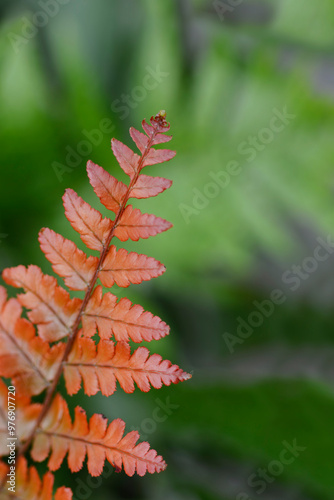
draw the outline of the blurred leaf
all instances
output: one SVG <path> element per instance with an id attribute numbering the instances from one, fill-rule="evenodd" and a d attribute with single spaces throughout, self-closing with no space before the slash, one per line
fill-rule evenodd
<path id="1" fill-rule="evenodd" d="M 333 495 L 334 489 L 331 460 L 332 452 L 332 442 L 328 437 L 328 430 L 334 417 L 334 400 L 331 393 L 320 386 L 302 381 L 269 381 L 259 384 L 242 387 L 219 385 L 201 387 L 199 380 L 195 386 L 177 386 L 174 391 L 172 402 L 179 407 L 168 421 L 168 425 L 179 437 L 183 445 L 186 438 L 196 439 L 200 443 L 205 443 L 208 438 L 212 446 L 222 450 L 235 450 L 243 459 L 247 458 L 254 463 L 254 470 L 259 466 L 266 466 L 272 460 L 277 460 L 284 447 L 283 441 L 291 444 L 295 441 L 298 445 L 305 448 L 291 465 L 285 467 L 282 477 L 291 480 L 298 480 L 312 490 Z M 196 372 L 193 379 L 196 384 Z"/>

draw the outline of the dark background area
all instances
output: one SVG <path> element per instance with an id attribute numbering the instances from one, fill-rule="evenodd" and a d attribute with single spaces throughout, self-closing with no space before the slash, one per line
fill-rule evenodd
<path id="1" fill-rule="evenodd" d="M 267 1 L 139 0 L 108 1 L 68 0 L 38 1 L 0 0 L 0 267 L 34 263 L 48 273 L 52 272 L 37 243 L 38 229 L 47 226 L 80 244 L 63 213 L 61 197 L 66 187 L 74 188 L 84 199 L 100 209 L 84 169 L 89 158 L 119 178 L 123 176 L 109 148 L 112 135 L 132 147 L 127 129 L 165 108 L 174 138 L 170 146 L 179 153 L 171 163 L 151 167 L 148 173 L 173 179 L 173 188 L 156 198 L 137 202 L 142 211 L 156 214 L 173 222 L 173 231 L 125 247 L 160 259 L 168 268 L 164 277 L 114 293 L 124 295 L 165 320 L 172 327 L 170 336 L 148 347 L 193 373 L 192 381 L 176 386 L 128 395 L 119 390 L 111 397 L 85 397 L 81 392 L 71 399 L 71 406 L 81 404 L 89 414 L 98 411 L 111 418 L 122 417 L 127 423 L 127 431 L 136 428 L 164 457 L 169 465 L 165 473 L 131 478 L 105 470 L 104 479 L 90 479 L 85 466 L 80 473 L 71 475 L 63 465 L 57 482 L 73 487 L 75 499 L 188 500 L 329 500 L 334 498 L 333 452 L 334 266 L 333 132 L 334 118 L 334 5 L 332 1 L 285 0 Z M 294 443 L 300 448 L 288 463 L 282 463 L 282 452 Z M 162 422 L 156 420 L 158 406 Z"/>

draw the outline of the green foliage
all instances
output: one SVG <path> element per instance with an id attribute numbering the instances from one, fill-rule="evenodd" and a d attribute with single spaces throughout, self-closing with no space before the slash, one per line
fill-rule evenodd
<path id="1" fill-rule="evenodd" d="M 317 271 L 309 274 L 295 293 L 285 288 L 281 275 L 313 254 L 319 236 L 331 235 L 334 221 L 333 186 L 333 71 L 334 3 L 330 0 L 314 3 L 303 0 L 257 1 L 243 0 L 221 21 L 211 1 L 167 2 L 126 0 L 109 4 L 99 0 L 93 3 L 72 1 L 61 8 L 59 14 L 15 55 L 7 34 L 21 31 L 21 16 L 33 14 L 18 7 L 3 17 L 0 29 L 0 104 L 1 108 L 0 233 L 9 235 L 0 240 L 1 267 L 44 261 L 35 240 L 40 227 L 48 225 L 68 237 L 69 231 L 61 216 L 61 203 L 50 205 L 50 199 L 59 199 L 67 185 L 80 192 L 88 202 L 94 204 L 93 194 L 86 189 L 85 166 L 88 157 L 114 172 L 117 168 L 111 152 L 106 154 L 111 136 L 119 136 L 128 143 L 127 129 L 164 107 L 173 126 L 173 144 L 178 153 L 167 173 L 174 183 L 169 195 L 150 200 L 146 211 L 168 217 L 174 223 L 173 238 L 163 235 L 137 245 L 138 252 L 159 256 L 169 270 L 164 279 L 130 292 L 129 299 L 140 304 L 162 317 L 177 332 L 161 344 L 165 351 L 160 354 L 193 366 L 192 390 L 189 386 L 177 391 L 180 408 L 167 419 L 173 434 L 179 437 L 165 478 L 125 486 L 117 474 L 109 479 L 116 497 L 150 498 L 221 499 L 234 500 L 247 480 L 247 466 L 257 467 L 275 458 L 282 440 L 301 438 L 308 450 L 272 484 L 283 486 L 282 499 L 296 489 L 296 499 L 325 500 L 333 497 L 331 434 L 332 407 L 331 380 L 320 363 L 311 385 L 306 365 L 303 374 L 280 370 L 286 381 L 272 380 L 276 374 L 267 370 L 258 374 L 258 383 L 252 375 L 258 355 L 285 348 L 292 363 L 308 348 L 316 355 L 328 351 L 327 366 L 332 366 L 333 322 L 333 256 L 318 265 Z M 230 355 L 223 337 L 224 331 L 236 335 L 238 317 L 246 318 L 254 310 L 254 300 L 264 301 L 276 287 L 285 291 L 288 299 Z M 97 129 L 102 119 L 110 119 L 115 127 L 111 133 L 105 133 L 100 143 L 59 181 L 52 166 L 53 162 L 66 163 L 66 146 L 76 148 L 85 137 L 81 131 Z M 116 405 L 126 420 L 137 411 L 144 421 L 151 418 L 156 405 L 154 393 L 149 395 L 151 406 L 139 394 L 130 399 L 116 395 Z M 115 101 L 143 86 L 149 67 L 167 74 L 143 97 L 121 112 Z M 249 137 L 264 137 L 277 109 L 281 113 L 284 108 L 295 117 L 266 144 L 247 152 Z M 231 493 L 215 470 L 232 470 L 241 489 Z M 179 457 L 184 446 L 189 452 L 185 459 L 195 472 L 180 477 Z M 171 440 L 157 424 L 149 441 Z M 216 196 L 202 198 L 204 191 L 211 182 Z M 235 367 L 244 364 L 244 378 L 235 375 Z M 223 188 L 213 181 L 214 174 L 227 181 Z M 198 449 L 192 445 L 192 437 L 202 436 Z M 99 488 L 99 499 L 109 498 L 110 493 Z M 101 398 L 102 411 L 110 411 L 107 400 Z M 233 174 L 227 174 L 231 160 L 237 163 Z M 156 165 L 151 175 L 166 175 Z M 200 471 L 206 471 L 210 480 L 201 479 Z M 81 395 L 74 397 L 75 404 L 81 404 Z M 209 417 L 201 413 L 210 408 Z"/>

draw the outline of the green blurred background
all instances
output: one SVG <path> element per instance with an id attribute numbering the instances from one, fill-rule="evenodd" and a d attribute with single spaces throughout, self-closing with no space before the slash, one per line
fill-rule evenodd
<path id="1" fill-rule="evenodd" d="M 125 418 L 128 430 L 136 429 L 164 456 L 169 466 L 164 474 L 131 478 L 105 470 L 103 481 L 89 478 L 86 467 L 79 473 L 70 475 L 63 466 L 57 480 L 73 488 L 75 499 L 188 500 L 314 500 L 334 499 L 334 394 L 334 336 L 333 332 L 334 266 L 332 239 L 334 223 L 333 177 L 334 73 L 334 4 L 332 0 L 243 0 L 115 0 L 0 0 L 0 267 L 34 263 L 50 274 L 50 267 L 38 247 L 37 233 L 45 225 L 80 243 L 63 215 L 61 197 L 66 187 L 71 187 L 94 206 L 100 208 L 84 170 L 89 158 L 123 179 L 109 146 L 112 135 L 132 146 L 128 133 L 129 126 L 140 127 L 140 121 L 165 108 L 174 138 L 171 147 L 179 153 L 171 163 L 150 167 L 149 174 L 165 176 L 174 180 L 172 189 L 153 199 L 137 202 L 141 209 L 173 221 L 173 231 L 126 247 L 156 257 L 167 266 L 165 276 L 126 290 L 116 290 L 163 318 L 171 327 L 171 336 L 149 346 L 193 374 L 192 381 L 145 394 L 126 395 L 119 390 L 110 398 L 87 398 L 80 392 L 71 402 L 112 417 Z M 280 460 L 287 443 L 302 448 L 285 464 Z"/>

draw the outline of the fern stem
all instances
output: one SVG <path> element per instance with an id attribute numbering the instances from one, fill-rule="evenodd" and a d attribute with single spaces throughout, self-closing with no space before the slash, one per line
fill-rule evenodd
<path id="1" fill-rule="evenodd" d="M 114 222 L 102 251 L 96 268 L 93 276 L 85 294 L 82 304 L 72 328 L 63 356 L 51 385 L 49 387 L 46 394 L 42 409 L 30 434 L 26 440 L 18 450 L 18 457 L 25 454 L 32 442 L 38 429 L 49 410 L 56 392 L 59 381 L 63 371 L 64 365 L 68 358 L 80 330 L 81 319 L 93 292 L 98 276 L 108 252 L 111 241 L 118 223 L 126 207 L 131 190 L 137 181 L 144 164 L 145 159 L 149 152 L 153 144 L 154 139 L 159 129 L 159 119 L 163 121 L 164 117 L 160 112 L 157 116 L 156 124 L 153 129 L 153 132 L 144 151 L 139 160 L 136 172 L 128 187 L 117 213 Z"/>

